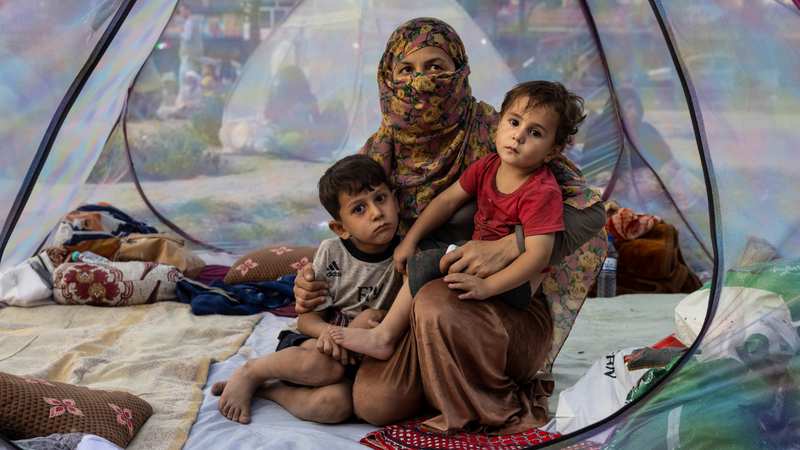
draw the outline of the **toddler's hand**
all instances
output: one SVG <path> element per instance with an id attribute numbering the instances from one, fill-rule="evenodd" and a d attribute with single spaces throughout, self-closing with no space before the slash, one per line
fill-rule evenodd
<path id="1" fill-rule="evenodd" d="M 462 273 L 451 273 L 444 277 L 444 281 L 448 283 L 448 288 L 456 290 L 462 290 L 466 292 L 458 296 L 459 299 L 471 299 L 482 300 L 492 296 L 489 286 L 485 279 L 480 278 L 476 276 Z"/>
<path id="2" fill-rule="evenodd" d="M 325 329 L 325 331 L 321 334 L 317 340 L 317 344 L 316 346 L 317 350 L 330 356 L 344 365 L 350 364 L 352 358 L 347 349 L 336 344 L 331 335 L 329 329 Z"/>
<path id="3" fill-rule="evenodd" d="M 397 271 L 403 274 L 407 274 L 407 260 L 416 253 L 416 244 L 411 243 L 409 240 L 405 240 L 396 247 L 394 254 L 394 266 Z"/>

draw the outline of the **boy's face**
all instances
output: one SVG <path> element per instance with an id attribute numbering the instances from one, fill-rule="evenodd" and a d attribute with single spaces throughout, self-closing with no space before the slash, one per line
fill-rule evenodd
<path id="1" fill-rule="evenodd" d="M 330 229 L 344 239 L 350 239 L 358 249 L 366 253 L 379 253 L 385 250 L 390 244 L 396 233 L 399 221 L 399 207 L 392 192 L 384 183 L 370 191 L 366 189 L 354 195 L 344 191 L 339 192 L 340 214 L 341 220 L 329 222 Z"/>
<path id="2" fill-rule="evenodd" d="M 502 162 L 511 166 L 528 170 L 536 169 L 544 162 L 549 162 L 561 152 L 565 146 L 555 144 L 555 136 L 559 121 L 557 114 L 544 106 L 538 106 L 525 112 L 529 97 L 521 97 L 515 101 L 501 117 L 497 133 L 497 150 Z"/>

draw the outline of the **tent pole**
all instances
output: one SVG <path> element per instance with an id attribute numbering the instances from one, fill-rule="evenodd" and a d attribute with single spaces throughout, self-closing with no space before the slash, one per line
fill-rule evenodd
<path id="1" fill-rule="evenodd" d="M 15 228 L 26 205 L 63 124 L 86 83 L 108 48 L 135 4 L 137 0 L 125 0 L 114 16 L 84 65 L 62 99 L 52 118 L 34 157 L 13 204 L 5 221 L 0 236 L 0 260 L 1 260 L 11 235 Z"/>
<path id="2" fill-rule="evenodd" d="M 590 31 L 598 52 L 602 65 L 610 95 L 612 106 L 614 110 L 619 136 L 620 145 L 616 163 L 612 172 L 610 180 L 601 197 L 603 201 L 607 200 L 615 185 L 618 177 L 619 165 L 620 158 L 624 150 L 624 145 L 626 133 L 624 122 L 622 121 L 618 103 L 617 104 L 615 90 L 608 63 L 603 47 L 598 30 L 589 6 L 586 0 L 580 0 L 579 3 L 586 23 Z"/>
<path id="3" fill-rule="evenodd" d="M 710 291 L 709 305 L 706 314 L 706 319 L 696 341 L 692 346 L 689 354 L 694 353 L 701 339 L 707 332 L 713 320 L 716 310 L 716 299 L 720 293 L 725 272 L 720 268 L 724 263 L 723 248 L 719 245 L 722 241 L 722 230 L 720 226 L 719 207 L 719 195 L 701 112 L 698 106 L 697 95 L 691 78 L 683 63 L 683 60 L 675 44 L 676 40 L 673 32 L 664 19 L 664 10 L 661 0 L 648 0 L 658 22 L 681 82 L 688 107 L 696 140 L 697 147 L 703 170 L 707 193 L 714 265 Z M 675 372 L 674 368 L 671 373 L 666 375 L 665 379 Z M 683 365 L 681 360 L 675 367 Z"/>

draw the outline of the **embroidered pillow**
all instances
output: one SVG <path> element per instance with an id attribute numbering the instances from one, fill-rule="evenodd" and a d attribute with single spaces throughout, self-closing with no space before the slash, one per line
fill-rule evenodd
<path id="1" fill-rule="evenodd" d="M 126 306 L 152 303 L 159 301 L 176 299 L 176 283 L 184 278 L 182 273 L 175 267 L 152 262 L 140 262 L 88 263 L 66 263 L 57 267 L 53 274 L 53 291 L 55 302 L 62 304 L 101 306 Z"/>
<path id="2" fill-rule="evenodd" d="M 0 433 L 13 440 L 26 439 L 47 436 L 53 434 L 84 433 L 97 435 L 121 447 L 125 447 L 152 413 L 152 408 L 147 402 L 136 396 L 125 392 L 99 390 L 62 383 L 15 376 L 0 372 Z"/>
<path id="3" fill-rule="evenodd" d="M 246 283 L 254 283 L 272 281 L 282 276 L 295 274 L 299 268 L 312 262 L 318 247 L 304 246 L 282 246 L 261 249 L 250 252 L 239 259 L 231 268 L 223 281 L 229 285 L 234 285 Z"/>

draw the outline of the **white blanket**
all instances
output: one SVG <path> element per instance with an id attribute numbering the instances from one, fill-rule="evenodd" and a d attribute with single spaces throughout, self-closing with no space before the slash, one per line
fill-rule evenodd
<path id="1" fill-rule="evenodd" d="M 191 430 L 184 450 L 198 449 L 229 448 L 234 442 L 237 449 L 318 449 L 316 448 L 362 450 L 366 448 L 358 442 L 368 433 L 379 428 L 365 423 L 353 421 L 336 425 L 327 425 L 303 421 L 294 417 L 279 405 L 265 399 L 254 399 L 251 408 L 251 424 L 243 425 L 228 420 L 218 412 L 219 397 L 212 395 L 210 389 L 215 382 L 227 380 L 234 369 L 251 358 L 262 356 L 273 352 L 278 342 L 277 338 L 279 331 L 292 319 L 277 317 L 269 313 L 263 313 L 262 319 L 236 355 L 223 362 L 211 364 L 207 383 L 203 391 L 204 398 L 196 421 Z"/>

